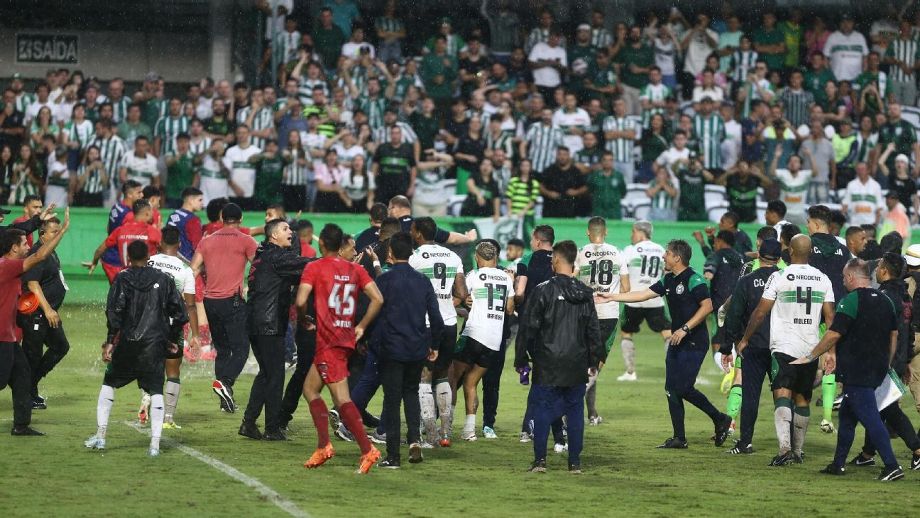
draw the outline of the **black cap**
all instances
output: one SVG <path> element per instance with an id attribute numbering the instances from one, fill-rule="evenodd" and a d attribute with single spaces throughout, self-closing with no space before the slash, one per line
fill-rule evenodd
<path id="1" fill-rule="evenodd" d="M 889 190 L 886 194 L 886 198 L 899 199 L 899 193 L 894 190 Z"/>
<path id="2" fill-rule="evenodd" d="M 221 218 L 225 221 L 242 221 L 242 210 L 237 204 L 233 203 L 229 203 L 224 206 L 221 212 Z"/>
<path id="3" fill-rule="evenodd" d="M 782 251 L 780 243 L 774 239 L 768 239 L 763 241 L 759 249 L 759 256 L 760 258 L 772 261 L 780 261 Z"/>
<path id="4" fill-rule="evenodd" d="M 9 214 L 13 211 L 0 207 L 0 214 L 5 215 L 5 214 Z"/>
<path id="5" fill-rule="evenodd" d="M 844 11 L 840 16 L 840 19 L 841 21 L 846 20 L 853 20 L 853 19 L 852 15 L 848 12 Z"/>

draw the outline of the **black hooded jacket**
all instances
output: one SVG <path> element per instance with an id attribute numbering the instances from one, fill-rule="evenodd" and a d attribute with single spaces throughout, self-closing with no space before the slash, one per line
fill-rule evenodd
<path id="1" fill-rule="evenodd" d="M 298 283 L 305 267 L 312 259 L 299 257 L 299 251 L 281 247 L 267 241 L 260 244 L 252 261 L 248 283 L 249 287 L 247 326 L 249 335 L 282 335 L 286 333 L 290 307 L 292 303 L 293 289 Z"/>
<path id="2" fill-rule="evenodd" d="M 515 367 L 525 366 L 529 357 L 533 363 L 533 383 L 559 387 L 569 387 L 587 383 L 589 367 L 596 368 L 605 356 L 605 349 L 600 337 L 597 315 L 593 299 L 593 290 L 576 279 L 568 276 L 558 275 L 536 287 L 533 293 L 528 295 L 528 303 L 520 324 L 522 328 L 526 327 L 526 340 L 516 344 Z"/>
<path id="3" fill-rule="evenodd" d="M 825 233 L 815 233 L 811 237 L 813 247 L 808 264 L 822 272 L 828 277 L 832 284 L 836 302 L 841 300 L 848 294 L 843 282 L 843 270 L 847 263 L 852 257 L 850 251 L 833 236 Z"/>
<path id="4" fill-rule="evenodd" d="M 170 276 L 151 267 L 129 267 L 117 275 L 109 291 L 106 310 L 108 329 L 107 343 L 114 343 L 118 336 L 113 358 L 117 363 L 120 358 L 133 357 L 137 359 L 135 367 L 138 371 L 164 362 L 168 342 L 181 332 L 182 328 L 188 321 L 186 306 Z"/>
<path id="5" fill-rule="evenodd" d="M 898 327 L 898 339 L 896 352 L 891 365 L 898 375 L 903 375 L 911 358 L 913 342 L 913 335 L 911 331 L 912 311 L 912 301 L 908 295 L 906 282 L 900 279 L 893 279 L 882 282 L 878 289 L 892 300 L 896 315 Z"/>

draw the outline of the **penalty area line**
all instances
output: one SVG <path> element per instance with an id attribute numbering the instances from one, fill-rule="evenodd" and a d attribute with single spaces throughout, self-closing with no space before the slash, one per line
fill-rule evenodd
<path id="1" fill-rule="evenodd" d="M 299 518 L 310 518 L 310 514 L 300 509 L 297 505 L 257 479 L 248 475 L 225 463 L 207 455 L 195 449 L 181 444 L 172 439 L 162 438 L 161 441 L 187 455 L 211 467 L 227 476 L 240 482 L 249 487 L 291 516 Z M 138 432 L 150 436 L 150 431 L 141 427 L 136 422 L 125 421 L 124 424 Z"/>

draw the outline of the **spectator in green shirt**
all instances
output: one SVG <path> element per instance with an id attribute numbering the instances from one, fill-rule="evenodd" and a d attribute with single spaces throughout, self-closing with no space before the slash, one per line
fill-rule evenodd
<path id="1" fill-rule="evenodd" d="M 825 91 L 825 86 L 828 81 L 836 82 L 833 72 L 827 67 L 826 58 L 822 53 L 815 53 L 810 56 L 811 67 L 804 73 L 804 88 L 813 95 L 816 103 L 820 105 L 827 101 L 827 95 Z"/>
<path id="2" fill-rule="evenodd" d="M 614 57 L 616 63 L 620 65 L 621 86 L 623 90 L 623 97 L 627 105 L 627 112 L 631 115 L 639 115 L 641 111 L 641 105 L 639 101 L 640 90 L 649 83 L 649 72 L 654 63 L 654 54 L 652 49 L 642 41 L 642 28 L 637 25 L 631 28 L 627 42 Z"/>
<path id="3" fill-rule="evenodd" d="M 284 157 L 279 152 L 278 142 L 274 139 L 268 139 L 262 153 L 250 157 L 249 161 L 258 165 L 254 188 L 254 196 L 257 210 L 263 210 L 271 205 L 281 203 L 281 185 L 285 163 Z"/>
<path id="4" fill-rule="evenodd" d="M 799 64 L 801 43 L 803 39 L 802 14 L 801 10 L 797 8 L 793 8 L 790 12 L 789 19 L 780 24 L 780 29 L 784 36 L 786 51 L 784 63 L 786 69 L 798 68 Z"/>
<path id="5" fill-rule="evenodd" d="M 186 187 L 197 186 L 200 181 L 194 165 L 194 157 L 190 150 L 190 136 L 183 132 L 176 135 L 176 149 L 165 157 L 165 161 L 167 168 L 166 199 L 168 208 L 177 209 L 182 206 L 182 192 Z"/>
<path id="6" fill-rule="evenodd" d="M 338 58 L 341 53 L 342 46 L 346 43 L 347 39 L 345 35 L 340 28 L 333 23 L 333 14 L 331 8 L 325 7 L 320 10 L 319 24 L 314 30 L 312 36 L 314 47 L 322 59 L 325 68 L 328 73 L 336 70 L 338 63 Z"/>
<path id="7" fill-rule="evenodd" d="M 420 72 L 426 91 L 439 107 L 439 113 L 447 113 L 454 89 L 457 76 L 458 64 L 456 58 L 447 54 L 447 43 L 445 37 L 439 34 L 435 39 L 435 50 L 423 58 Z"/>
<path id="8" fill-rule="evenodd" d="M 785 41 L 785 34 L 776 26 L 777 22 L 776 14 L 767 11 L 763 16 L 763 24 L 761 28 L 756 31 L 753 36 L 753 40 L 755 49 L 758 53 L 760 58 L 766 62 L 770 70 L 782 70 L 785 62 L 787 49 Z"/>
<path id="9" fill-rule="evenodd" d="M 590 173 L 588 180 L 588 187 L 592 202 L 592 214 L 607 219 L 621 220 L 621 199 L 626 195 L 626 181 L 622 174 L 614 169 L 614 155 L 609 152 L 604 152 L 601 161 L 601 169 Z"/>

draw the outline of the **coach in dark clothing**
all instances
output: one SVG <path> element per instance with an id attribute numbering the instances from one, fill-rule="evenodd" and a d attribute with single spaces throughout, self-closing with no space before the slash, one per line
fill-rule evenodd
<path id="1" fill-rule="evenodd" d="M 706 259 L 704 266 L 704 277 L 710 281 L 710 290 L 713 307 L 716 312 L 727 301 L 738 279 L 740 271 L 743 265 L 743 257 L 734 249 L 735 241 L 735 235 L 730 231 L 723 230 L 718 233 L 714 241 L 714 251 Z"/>
<path id="2" fill-rule="evenodd" d="M 753 453 L 752 443 L 754 428 L 758 414 L 760 398 L 764 379 L 771 369 L 772 359 L 769 347 L 770 339 L 770 319 L 766 318 L 751 338 L 746 348 L 738 351 L 739 356 L 743 356 L 739 364 L 742 371 L 741 433 L 735 447 L 728 453 L 737 454 L 748 454 Z M 761 299 L 767 279 L 780 268 L 776 266 L 781 254 L 781 245 L 774 238 L 762 241 L 759 251 L 759 268 L 740 278 L 735 286 L 725 318 L 725 328 L 726 340 L 722 345 L 723 362 L 727 363 L 731 361 L 731 346 L 743 337 L 746 325 Z"/>
<path id="3" fill-rule="evenodd" d="M 371 208 L 369 212 L 370 227 L 364 230 L 355 237 L 355 247 L 358 253 L 362 252 L 369 246 L 377 242 L 382 222 L 387 216 L 387 205 L 380 203 L 375 203 Z"/>
<path id="4" fill-rule="evenodd" d="M 239 434 L 253 439 L 286 440 L 279 421 L 284 382 L 284 360 L 285 354 L 284 339 L 288 324 L 293 288 L 299 281 L 305 267 L 312 259 L 299 257 L 299 252 L 291 249 L 292 229 L 282 218 L 266 222 L 265 234 L 269 238 L 258 247 L 249 275 L 248 320 L 247 325 L 253 352 L 259 366 L 259 372 L 253 383 Z M 256 421 L 265 406 L 265 435 L 261 434 L 256 425 Z"/>
<path id="5" fill-rule="evenodd" d="M 381 463 L 381 467 L 400 467 L 400 402 L 404 402 L 407 425 L 407 441 L 409 445 L 410 463 L 421 462 L 420 430 L 421 422 L 418 392 L 422 368 L 425 360 L 436 361 L 438 343 L 430 338 L 441 334 L 444 326 L 435 293 L 429 279 L 409 266 L 408 261 L 413 252 L 413 241 L 410 235 L 401 231 L 390 238 L 389 256 L 392 267 L 375 281 L 387 302 L 383 307 L 375 325 L 373 338 L 379 357 L 379 373 L 384 392 L 383 420 L 386 433 L 387 459 Z M 430 334 L 426 319 L 426 314 L 430 325 Z"/>
<path id="6" fill-rule="evenodd" d="M 809 257 L 809 265 L 819 270 L 828 277 L 832 284 L 836 302 L 841 300 L 848 294 L 843 281 L 843 268 L 852 257 L 848 248 L 837 240 L 835 236 L 830 234 L 829 226 L 832 215 L 830 209 L 823 205 L 816 205 L 809 208 L 807 212 L 808 216 L 807 228 L 812 240 L 813 249 Z"/>
<path id="7" fill-rule="evenodd" d="M 519 346 L 514 365 L 519 368 L 526 367 L 529 358 L 533 363 L 532 408 L 534 416 L 534 461 L 530 471 L 544 472 L 546 468 L 546 449 L 551 423 L 565 415 L 567 419 L 569 448 L 568 455 L 569 471 L 580 472 L 580 456 L 583 444 L 585 392 L 589 375 L 596 373 L 599 363 L 605 354 L 604 345 L 601 340 L 592 289 L 576 279 L 574 265 L 578 250 L 573 241 L 563 241 L 553 246 L 553 268 L 556 275 L 548 281 L 536 287 L 522 319 L 521 326 L 527 328 L 526 354 Z"/>
<path id="8" fill-rule="evenodd" d="M 65 356 L 70 348 L 60 317 L 57 312 L 64 300 L 67 290 L 61 270 L 60 261 L 56 252 L 52 252 L 48 257 L 22 276 L 24 288 L 36 295 L 40 308 L 30 315 L 20 315 L 20 326 L 23 332 L 22 346 L 30 365 L 32 376 L 32 409 L 46 409 L 45 399 L 39 396 L 38 384 Z M 44 222 L 39 235 L 39 241 L 32 247 L 30 254 L 36 253 L 43 243 L 56 235 L 61 231 L 60 220 L 53 218 Z"/>
<path id="9" fill-rule="evenodd" d="M 837 381 L 843 383 L 843 400 L 839 412 L 838 438 L 834 459 L 822 472 L 833 475 L 843 475 L 847 455 L 854 439 L 856 424 L 861 422 L 885 463 L 878 480 L 889 481 L 903 478 L 904 474 L 893 452 L 888 432 L 882 421 L 876 401 L 875 390 L 884 382 L 897 347 L 898 328 L 894 306 L 885 294 L 870 287 L 871 275 L 867 263 L 857 258 L 848 262 L 843 272 L 843 281 L 849 293 L 838 303 L 833 322 L 817 346 L 808 354 L 792 363 L 801 364 L 810 362 L 825 352 L 835 348 L 825 359 L 825 370 L 836 372 Z"/>

